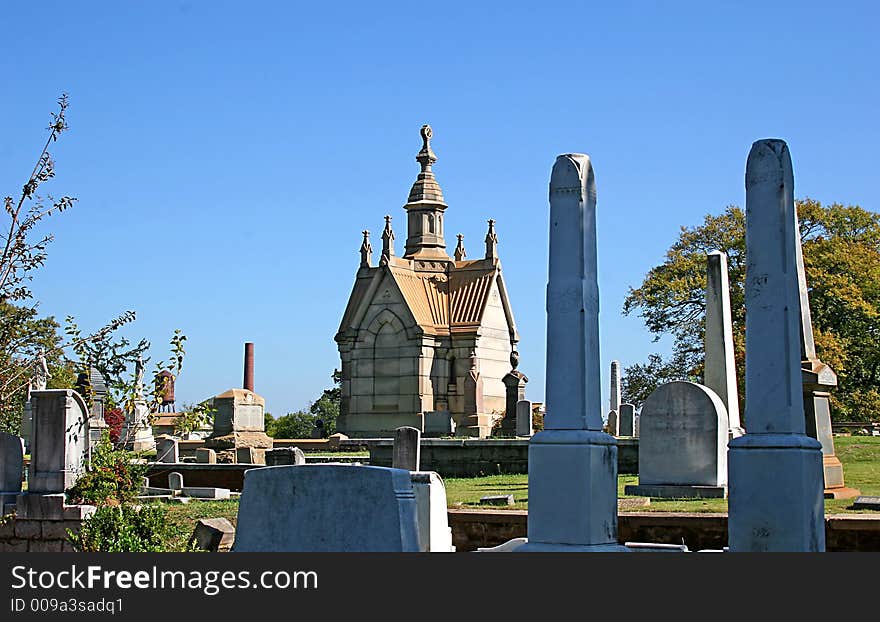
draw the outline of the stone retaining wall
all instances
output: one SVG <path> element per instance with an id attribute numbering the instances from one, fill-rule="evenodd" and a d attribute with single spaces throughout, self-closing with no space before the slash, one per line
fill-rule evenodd
<path id="1" fill-rule="evenodd" d="M 0 553 L 5 552 L 72 552 L 74 549 L 68 541 L 67 528 L 78 534 L 82 521 L 77 520 L 24 519 L 8 516 L 0 519 Z"/>
<path id="2" fill-rule="evenodd" d="M 618 542 L 648 542 L 672 544 L 686 544 L 690 550 L 721 549 L 727 545 L 727 513 L 690 514 L 682 513 L 636 512 L 618 514 Z M 450 509 L 448 515 L 456 550 L 462 552 L 500 545 L 510 539 L 527 536 L 527 512 L 522 510 L 501 511 Z M 850 515 L 825 515 L 826 550 L 830 552 L 880 552 L 880 514 L 854 514 Z"/>
<path id="3" fill-rule="evenodd" d="M 445 478 L 454 477 L 474 477 L 499 474 L 523 474 L 528 472 L 528 439 L 428 439 L 422 438 L 421 443 L 421 453 L 420 470 L 435 471 Z M 636 474 L 638 470 L 638 438 L 618 438 L 618 474 Z M 391 466 L 393 441 L 389 440 L 371 441 L 369 463 L 374 466 Z"/>

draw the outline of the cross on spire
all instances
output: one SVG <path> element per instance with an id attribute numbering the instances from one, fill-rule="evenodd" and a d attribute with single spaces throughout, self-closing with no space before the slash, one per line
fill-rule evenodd
<path id="1" fill-rule="evenodd" d="M 488 219 L 488 231 L 485 239 L 486 247 L 486 252 L 485 259 L 493 259 L 497 258 L 497 250 L 498 238 L 494 228 L 495 220 L 493 219 Z"/>
<path id="2" fill-rule="evenodd" d="M 360 267 L 364 267 L 368 268 L 371 267 L 372 257 L 372 247 L 369 240 L 369 231 L 367 230 L 362 231 L 363 237 L 363 241 L 360 250 L 361 260 Z"/>
<path id="3" fill-rule="evenodd" d="M 455 261 L 462 261 L 467 256 L 466 251 L 463 244 L 463 234 L 457 234 L 457 238 L 458 242 L 454 252 Z"/>
<path id="4" fill-rule="evenodd" d="M 390 257 L 394 255 L 393 241 L 395 236 L 391 227 L 391 221 L 392 219 L 390 215 L 385 215 L 385 227 L 382 234 L 383 245 L 382 256 L 382 260 L 385 264 L 389 261 Z"/>

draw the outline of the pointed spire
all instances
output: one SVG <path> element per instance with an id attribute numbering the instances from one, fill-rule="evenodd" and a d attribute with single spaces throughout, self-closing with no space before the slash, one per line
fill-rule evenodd
<path id="1" fill-rule="evenodd" d="M 407 203 L 404 207 L 407 211 L 407 236 L 404 253 L 404 258 L 410 259 L 414 257 L 449 260 L 445 250 L 445 241 L 443 235 L 443 212 L 447 208 L 442 191 L 434 176 L 432 166 L 437 160 L 430 144 L 433 133 L 430 126 L 425 125 L 421 127 L 422 147 L 416 157 L 421 169 L 410 191 Z"/>
<path id="2" fill-rule="evenodd" d="M 383 246 L 381 262 L 386 263 L 389 261 L 390 257 L 394 255 L 394 248 L 393 246 L 394 234 L 391 227 L 391 215 L 385 215 L 385 227 L 382 234 Z"/>
<path id="3" fill-rule="evenodd" d="M 486 252 L 485 259 L 493 259 L 497 258 L 497 250 L 498 238 L 494 228 L 495 223 L 494 219 L 488 219 L 488 231 L 485 239 L 486 247 Z"/>
<path id="4" fill-rule="evenodd" d="M 463 234 L 457 234 L 457 238 L 458 242 L 454 252 L 455 261 L 462 261 L 467 256 L 466 251 L 463 245 Z"/>
<path id="5" fill-rule="evenodd" d="M 372 261 L 372 247 L 369 240 L 369 230 L 363 230 L 363 241 L 360 250 L 361 260 L 360 267 L 365 268 L 371 267 Z"/>

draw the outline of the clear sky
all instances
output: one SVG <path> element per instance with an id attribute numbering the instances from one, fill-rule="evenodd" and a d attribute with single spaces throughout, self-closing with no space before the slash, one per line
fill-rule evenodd
<path id="1" fill-rule="evenodd" d="M 405 239 L 404 202 L 418 171 L 419 127 L 429 122 L 434 130 L 435 172 L 447 200 L 447 244 L 451 250 L 460 231 L 472 258 L 481 256 L 487 218 L 496 218 L 500 257 L 521 336 L 521 370 L 529 376 L 528 397 L 543 400 L 549 172 L 558 153 L 590 153 L 597 176 L 603 387 L 612 358 L 627 366 L 669 346 L 653 343 L 638 317 L 621 317 L 623 298 L 660 261 L 679 230 L 744 199 L 744 164 L 752 141 L 770 136 L 787 139 L 794 159 L 796 195 L 878 209 L 879 12 L 875 2 L 469 2 L 409 2 L 396 3 L 190 2 L 7 2 L 0 9 L 0 194 L 17 194 L 33 165 L 58 94 L 70 93 L 69 130 L 54 148 L 58 175 L 45 190 L 80 198 L 74 208 L 49 222 L 57 238 L 33 287 L 44 314 L 76 316 L 84 331 L 96 329 L 127 308 L 139 313 L 126 335 L 151 339 L 153 361 L 163 358 L 175 327 L 186 333 L 188 354 L 177 388 L 178 400 L 193 402 L 241 384 L 244 341 L 256 342 L 256 387 L 275 416 L 304 407 L 326 388 L 339 357 L 333 340 L 357 270 L 362 228 L 370 229 L 377 249 L 385 213 L 394 217 L 399 255 Z"/>

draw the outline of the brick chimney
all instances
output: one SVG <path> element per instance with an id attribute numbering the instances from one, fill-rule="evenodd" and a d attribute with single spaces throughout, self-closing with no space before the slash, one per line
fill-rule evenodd
<path id="1" fill-rule="evenodd" d="M 250 391 L 254 391 L 254 342 L 245 342 L 244 369 L 244 373 L 243 388 Z"/>

